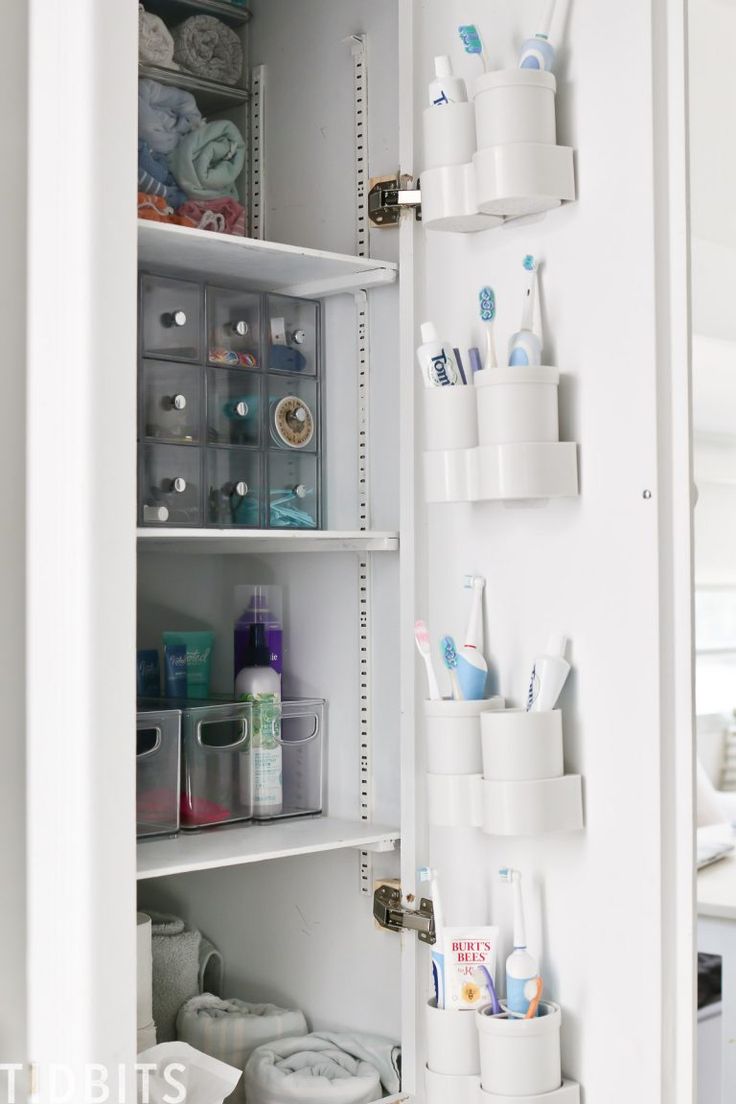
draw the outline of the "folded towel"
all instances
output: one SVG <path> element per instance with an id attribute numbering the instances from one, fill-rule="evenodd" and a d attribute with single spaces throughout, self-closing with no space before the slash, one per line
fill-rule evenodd
<path id="1" fill-rule="evenodd" d="M 204 200 L 189 200 L 180 207 L 178 213 L 183 216 L 191 219 L 198 228 L 238 236 L 245 236 L 245 211 L 242 205 L 237 201 L 228 197 L 218 199 Z"/>
<path id="2" fill-rule="evenodd" d="M 196 224 L 193 220 L 179 214 L 171 207 L 163 197 L 138 191 L 138 215 L 140 219 L 159 222 L 165 222 L 195 228 Z"/>
<path id="3" fill-rule="evenodd" d="M 399 1045 L 382 1036 L 361 1032 L 317 1032 L 315 1037 L 331 1042 L 357 1059 L 365 1061 L 374 1066 L 379 1074 L 383 1088 L 387 1095 L 399 1094 L 401 1087 L 401 1049 Z"/>
<path id="4" fill-rule="evenodd" d="M 180 187 L 193 199 L 212 199 L 227 196 L 238 200 L 238 193 L 235 183 L 243 168 L 245 157 L 245 144 L 242 136 L 236 125 L 228 120 L 224 119 L 206 123 L 184 135 L 174 149 L 169 152 L 169 165 Z"/>
<path id="5" fill-rule="evenodd" d="M 152 922 L 153 1000 L 153 1013 L 159 1043 L 176 1040 L 176 1017 L 182 1005 L 200 992 L 200 984 L 214 953 L 220 955 L 208 940 L 204 939 L 199 931 L 189 928 L 181 918 L 148 910 Z"/>
<path id="6" fill-rule="evenodd" d="M 281 1009 L 271 1004 L 252 1004 L 237 999 L 221 1000 L 211 994 L 206 993 L 193 998 L 183 1005 L 177 1018 L 177 1035 L 180 1040 L 211 1056 L 243 1071 L 251 1053 L 260 1045 L 289 1036 L 307 1035 L 307 1024 L 302 1011 Z M 245 1100 L 242 1083 L 228 1099 L 229 1104 Z"/>
<path id="7" fill-rule="evenodd" d="M 187 196 L 179 187 L 170 169 L 165 155 L 154 150 L 144 141 L 138 141 L 138 187 L 139 191 L 162 197 L 172 208 L 176 209 L 186 202 Z"/>
<path id="8" fill-rule="evenodd" d="M 173 61 L 174 47 L 174 42 L 170 32 L 161 18 L 154 14 L 145 12 L 143 4 L 139 4 L 139 59 L 142 63 L 178 70 L 179 66 Z"/>
<path id="9" fill-rule="evenodd" d="M 138 115 L 139 129 L 139 140 L 146 142 L 153 151 L 169 154 L 176 146 L 184 135 L 188 135 L 193 129 L 200 126 L 202 118 L 194 98 L 189 92 L 148 79 L 140 79 L 139 84 Z"/>
<path id="10" fill-rule="evenodd" d="M 222 994 L 224 966 L 222 956 L 218 949 L 203 935 L 200 943 L 198 988 L 200 994 L 214 995 L 219 998 Z"/>
<path id="11" fill-rule="evenodd" d="M 376 1037 L 356 1035 L 327 1035 L 313 1034 L 301 1038 L 285 1039 L 261 1046 L 254 1051 L 248 1061 L 245 1073 L 245 1089 L 247 1104 L 323 1104 L 328 1100 L 333 1104 L 368 1104 L 381 1099 L 384 1093 L 378 1068 L 384 1061 L 375 1050 Z M 387 1040 L 381 1040 L 381 1054 L 393 1046 Z M 367 1053 L 375 1057 L 376 1064 L 363 1056 Z M 391 1076 L 391 1083 L 399 1083 Z"/>
<path id="12" fill-rule="evenodd" d="M 174 57 L 182 68 L 198 76 L 230 85 L 235 85 L 240 81 L 243 71 L 243 50 L 237 34 L 228 26 L 213 16 L 201 14 L 192 16 L 173 29 Z"/>

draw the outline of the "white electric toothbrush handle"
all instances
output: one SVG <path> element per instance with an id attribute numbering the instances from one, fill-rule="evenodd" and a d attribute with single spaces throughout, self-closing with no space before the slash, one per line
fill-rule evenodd
<path id="1" fill-rule="evenodd" d="M 485 580 L 477 576 L 472 582 L 473 594 L 470 616 L 465 641 L 465 646 L 473 647 L 481 651 L 483 650 L 483 636 L 482 603 Z"/>
<path id="2" fill-rule="evenodd" d="M 424 657 L 427 675 L 429 691 L 429 696 L 430 700 L 440 700 L 441 697 L 433 663 L 430 655 L 425 655 Z"/>
<path id="3" fill-rule="evenodd" d="M 513 940 L 515 948 L 522 948 L 526 947 L 526 940 L 522 893 L 521 880 L 521 876 L 517 873 L 513 876 L 514 912 L 514 935 Z"/>
<path id="4" fill-rule="evenodd" d="M 538 33 L 547 37 L 549 37 L 556 4 L 556 0 L 548 0 L 544 13 L 539 32 Z"/>

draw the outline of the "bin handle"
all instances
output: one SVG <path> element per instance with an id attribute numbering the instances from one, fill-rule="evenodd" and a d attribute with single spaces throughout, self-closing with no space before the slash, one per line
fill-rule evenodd
<path id="1" fill-rule="evenodd" d="M 231 751 L 239 747 L 247 741 L 248 735 L 248 723 L 246 718 L 232 717 L 230 718 L 222 718 L 215 720 L 198 720 L 196 728 L 196 740 L 200 747 L 206 752 L 214 752 Z M 202 730 L 205 725 L 211 725 L 227 723 L 229 721 L 233 721 L 238 723 L 241 727 L 242 733 L 236 740 L 231 743 L 224 745 L 213 746 L 204 742 L 202 736 Z"/>
<path id="2" fill-rule="evenodd" d="M 280 735 L 275 737 L 276 741 L 281 745 L 288 748 L 302 746 L 312 741 L 318 736 L 320 731 L 319 718 L 316 713 L 312 714 L 307 712 L 300 714 L 292 714 L 287 720 L 293 719 L 297 717 L 312 717 L 314 722 L 314 728 L 310 735 L 300 740 L 294 740 L 284 741 Z M 282 728 L 284 719 L 282 715 L 280 722 Z"/>
<path id="3" fill-rule="evenodd" d="M 147 758 L 157 752 L 161 746 L 162 740 L 162 730 L 160 726 L 152 725 L 146 725 L 137 731 L 154 731 L 156 735 L 156 739 L 154 745 L 150 748 L 143 752 L 137 753 L 136 757 L 137 761 Z"/>

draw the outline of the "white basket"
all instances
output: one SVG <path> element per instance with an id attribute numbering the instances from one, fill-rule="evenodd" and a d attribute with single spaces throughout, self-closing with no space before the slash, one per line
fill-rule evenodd
<path id="1" fill-rule="evenodd" d="M 427 231 L 437 231 L 461 233 L 476 233 L 501 225 L 503 221 L 501 217 L 480 213 L 478 205 L 475 168 L 470 158 L 466 164 L 442 166 L 426 170 L 421 176 L 422 224 Z"/>
<path id="2" fill-rule="evenodd" d="M 471 161 L 477 147 L 476 141 L 475 112 L 473 104 L 465 102 L 429 107 L 424 111 L 424 161 L 425 171 L 444 166 L 462 165 Z"/>
<path id="3" fill-rule="evenodd" d="M 503 710 L 481 718 L 482 759 L 484 779 L 500 781 L 526 781 L 557 778 L 563 776 L 563 738 L 561 712 L 557 710 L 545 712 L 528 712 L 524 710 Z"/>
<path id="4" fill-rule="evenodd" d="M 485 214 L 507 217 L 521 217 L 540 213 L 556 208 L 564 201 L 575 200 L 575 186 L 573 150 L 568 147 L 527 143 L 494 146 L 480 150 L 473 157 L 475 171 L 478 209 Z"/>
<path id="5" fill-rule="evenodd" d="M 426 1104 L 479 1104 L 479 1097 L 480 1091 L 478 1075 L 464 1076 L 438 1074 L 426 1067 L 425 1072 L 425 1094 Z"/>
<path id="6" fill-rule="evenodd" d="M 558 396 L 559 372 L 554 368 L 542 366 L 536 367 L 516 366 L 481 370 L 475 376 L 475 387 L 477 394 L 478 431 L 480 444 L 485 445 L 528 442 L 559 442 Z"/>
<path id="7" fill-rule="evenodd" d="M 426 721 L 427 769 L 430 774 L 447 775 L 480 774 L 482 770 L 481 739 L 481 715 L 488 711 L 504 710 L 504 698 L 495 697 L 490 699 L 477 701 L 457 701 L 446 699 L 439 701 L 426 700 L 424 706 Z"/>
<path id="8" fill-rule="evenodd" d="M 482 781 L 483 829 L 489 835 L 526 837 L 580 830 L 583 825 L 582 780 L 579 775 L 566 775 L 557 778 L 528 781 L 506 781 L 486 780 Z"/>
<path id="9" fill-rule="evenodd" d="M 480 1048 L 481 1086 L 485 1092 L 515 1098 L 551 1093 L 562 1086 L 560 1046 L 561 1012 L 558 1004 L 542 1001 L 539 1008 L 539 1015 L 531 1020 L 510 1018 L 505 1014 L 495 1016 L 485 1014 L 487 1009 L 479 1010 L 475 1016 Z"/>
<path id="10" fill-rule="evenodd" d="M 424 399 L 425 433 L 426 446 L 429 451 L 446 449 L 450 450 L 472 448 L 477 444 L 477 407 L 475 386 L 425 387 L 423 393 Z"/>
<path id="11" fill-rule="evenodd" d="M 494 146 L 516 143 L 556 144 L 556 128 L 555 105 L 556 83 L 554 75 L 546 71 L 515 68 L 488 72 L 476 80 L 474 93 L 477 139 L 477 148 L 481 150 Z"/>
<path id="12" fill-rule="evenodd" d="M 467 775 L 445 775 L 427 773 L 427 809 L 428 823 L 433 826 L 454 828 L 481 827 L 483 820 L 483 782 L 481 774 Z"/>
<path id="13" fill-rule="evenodd" d="M 471 1010 L 452 1010 L 438 1009 L 434 997 L 426 1006 L 427 1051 L 427 1066 L 430 1071 L 437 1074 L 456 1076 L 480 1076 L 479 1040 L 475 1019 L 475 1012 Z"/>

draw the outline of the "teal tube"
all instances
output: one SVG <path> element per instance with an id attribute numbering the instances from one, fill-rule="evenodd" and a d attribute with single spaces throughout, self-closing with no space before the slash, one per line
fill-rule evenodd
<path id="1" fill-rule="evenodd" d="M 210 631 L 190 632 L 177 632 L 167 631 L 162 634 L 165 649 L 172 646 L 182 646 L 186 648 L 186 697 L 193 699 L 205 699 L 209 697 L 210 687 L 211 660 L 214 643 L 214 633 Z"/>

